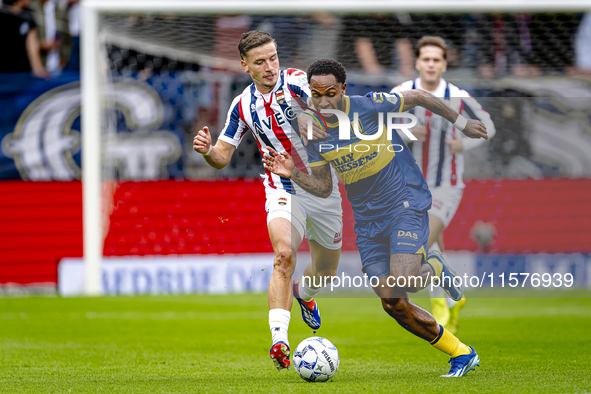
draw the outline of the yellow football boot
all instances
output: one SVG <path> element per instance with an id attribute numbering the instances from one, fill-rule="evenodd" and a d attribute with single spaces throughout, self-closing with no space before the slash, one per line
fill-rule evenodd
<path id="1" fill-rule="evenodd" d="M 431 298 L 431 306 L 432 314 L 436 321 L 440 324 L 447 328 L 450 318 L 450 309 L 447 305 L 446 298 Z"/>
<path id="2" fill-rule="evenodd" d="M 459 314 L 460 310 L 464 308 L 466 300 L 463 296 L 460 301 L 457 301 L 455 305 L 449 309 L 449 315 L 448 324 L 444 325 L 454 336 L 457 332 L 459 324 Z"/>

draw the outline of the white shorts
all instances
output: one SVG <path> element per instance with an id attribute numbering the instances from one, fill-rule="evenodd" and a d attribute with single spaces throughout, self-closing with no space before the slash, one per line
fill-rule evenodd
<path id="1" fill-rule="evenodd" d="M 432 208 L 429 210 L 429 214 L 436 216 L 443 222 L 444 228 L 447 227 L 453 218 L 459 206 L 463 193 L 463 188 L 452 187 L 448 186 L 442 186 L 431 189 L 432 197 Z"/>
<path id="2" fill-rule="evenodd" d="M 342 245 L 342 210 L 340 193 L 334 191 L 329 197 L 325 199 L 306 194 L 300 194 L 292 195 L 284 191 L 266 188 L 266 199 L 267 223 L 276 218 L 284 218 L 290 221 L 301 237 L 305 237 L 309 240 L 313 240 L 327 249 L 334 250 L 340 249 Z"/>

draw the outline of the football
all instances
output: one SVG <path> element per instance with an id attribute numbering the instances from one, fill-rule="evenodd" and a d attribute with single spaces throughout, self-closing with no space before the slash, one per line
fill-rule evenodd
<path id="1" fill-rule="evenodd" d="M 331 379 L 336 373 L 339 367 L 340 360 L 337 348 L 331 342 L 325 338 L 319 337 L 311 337 L 302 341 L 297 347 L 293 355 L 293 364 L 296 371 L 300 377 L 309 382 L 322 382 Z"/>

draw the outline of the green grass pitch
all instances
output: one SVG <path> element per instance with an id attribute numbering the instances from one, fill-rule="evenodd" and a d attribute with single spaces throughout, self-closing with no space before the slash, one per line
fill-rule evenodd
<path id="1" fill-rule="evenodd" d="M 449 369 L 448 357 L 405 331 L 383 312 L 377 298 L 323 298 L 319 300 L 324 324 L 317 334 L 331 340 L 339 349 L 341 360 L 340 369 L 332 381 L 321 383 L 306 383 L 293 370 L 277 373 L 268 355 L 270 340 L 266 294 L 249 294 L 230 296 L 109 297 L 92 299 L 30 298 L 0 298 L 0 393 L 150 393 L 221 392 L 286 393 L 319 392 L 358 393 L 362 392 L 415 393 L 513 392 L 591 393 L 591 298 L 547 299 L 499 298 L 494 299 L 470 298 L 463 312 L 459 338 L 479 351 L 482 366 L 461 379 L 438 378 Z M 302 340 L 312 334 L 301 320 L 297 302 L 291 315 L 290 338 L 292 349 Z M 426 299 L 417 302 L 426 306 Z"/>

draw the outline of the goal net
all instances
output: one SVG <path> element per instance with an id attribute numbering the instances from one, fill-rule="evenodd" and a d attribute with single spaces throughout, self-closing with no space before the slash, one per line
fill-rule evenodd
<path id="1" fill-rule="evenodd" d="M 296 10 L 276 5 L 269 9 L 262 2 L 227 5 L 223 2 L 216 8 L 197 1 L 146 2 L 126 0 L 84 2 L 83 61 L 83 98 L 85 213 L 85 255 L 88 292 L 96 294 L 100 289 L 99 266 L 103 253 L 121 255 L 113 240 L 110 249 L 102 243 L 113 226 L 108 223 L 120 182 L 172 179 L 253 179 L 262 172 L 261 158 L 255 140 L 247 134 L 229 166 L 217 172 L 192 150 L 192 140 L 198 130 L 207 124 L 215 141 L 224 124 L 230 103 L 252 80 L 241 68 L 237 47 L 241 34 L 250 30 L 267 30 L 277 42 L 281 66 L 305 70 L 313 61 L 323 58 L 340 60 L 348 71 L 348 93 L 363 95 L 369 91 L 386 91 L 406 80 L 416 78 L 414 44 L 424 35 L 441 36 L 449 46 L 447 80 L 471 92 L 494 116 L 498 138 L 466 158 L 466 177 L 563 175 L 591 176 L 589 128 L 582 120 L 589 112 L 590 83 L 587 76 L 591 71 L 588 46 L 591 41 L 591 17 L 575 2 L 562 7 L 521 2 L 524 12 L 492 2 L 460 6 L 455 2 L 430 3 L 421 1 L 402 7 L 372 1 L 370 9 L 349 2 L 329 4 L 321 9 L 309 1 Z M 574 139 L 550 155 L 556 144 L 552 142 L 552 125 L 545 135 L 532 135 L 532 130 L 550 118 L 555 126 L 575 113 L 580 123 L 565 126 Z M 137 244 L 126 249 L 131 254 L 140 254 L 146 237 L 138 236 L 127 242 Z M 577 145 L 578 157 L 569 157 L 570 146 Z M 144 253 L 158 253 L 157 248 Z"/>

